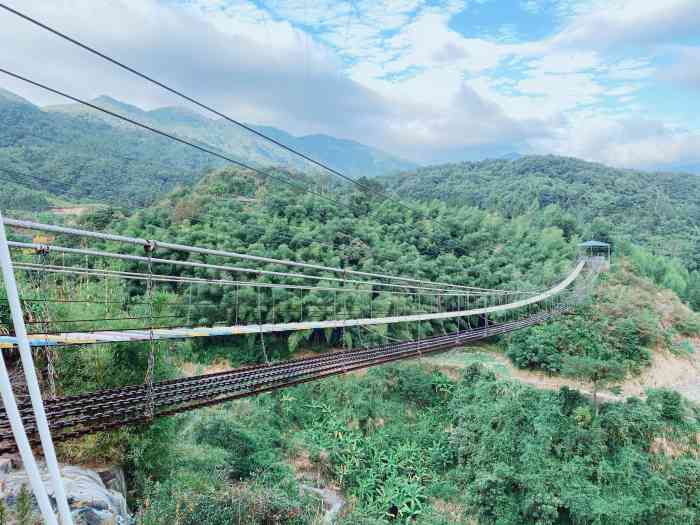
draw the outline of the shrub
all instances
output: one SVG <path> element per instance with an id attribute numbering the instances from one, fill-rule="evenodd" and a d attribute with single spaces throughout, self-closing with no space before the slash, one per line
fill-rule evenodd
<path id="1" fill-rule="evenodd" d="M 253 472 L 263 466 L 259 461 L 258 455 L 261 449 L 260 444 L 254 435 L 253 435 L 223 413 L 218 411 L 200 420 L 195 424 L 193 431 L 196 442 L 227 451 L 226 452 L 226 463 L 227 477 L 239 480 L 249 478 Z"/>
<path id="2" fill-rule="evenodd" d="M 419 406 L 428 406 L 436 403 L 440 399 L 436 394 L 438 390 L 444 391 L 445 385 L 449 382 L 444 374 L 439 372 L 427 373 L 418 365 L 408 365 L 390 367 L 388 380 L 389 388 L 389 392 L 394 393 L 402 400 L 414 403 Z"/>
<path id="3" fill-rule="evenodd" d="M 648 404 L 656 408 L 663 419 L 670 421 L 679 422 L 683 420 L 685 411 L 682 397 L 677 391 L 666 389 L 650 389 L 647 393 L 647 400 Z"/>
<path id="4" fill-rule="evenodd" d="M 561 368 L 561 351 L 558 346 L 559 340 L 559 326 L 550 325 L 517 332 L 508 339 L 506 354 L 518 368 L 539 369 L 552 373 L 559 372 Z"/>

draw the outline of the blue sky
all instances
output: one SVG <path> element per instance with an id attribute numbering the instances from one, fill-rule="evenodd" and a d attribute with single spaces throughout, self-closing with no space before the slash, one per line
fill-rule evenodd
<path id="1" fill-rule="evenodd" d="M 569 155 L 623 167 L 654 168 L 700 163 L 700 7 L 698 0 L 94 0 L 59 0 L 49 3 L 38 0 L 9 3 L 162 78 L 248 121 L 280 127 L 297 134 L 320 132 L 355 139 L 422 163 L 476 158 L 515 151 Z M 0 51 L 3 64 L 86 97 L 106 93 L 147 108 L 175 102 L 168 97 L 0 13 L 0 30 L 10 35 L 11 48 Z M 9 82 L 5 86 L 42 104 L 56 101 Z"/>

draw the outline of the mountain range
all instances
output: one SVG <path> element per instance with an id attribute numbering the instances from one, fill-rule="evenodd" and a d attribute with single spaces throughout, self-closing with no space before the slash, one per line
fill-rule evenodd
<path id="1" fill-rule="evenodd" d="M 41 108 L 11 92 L 0 89 L 0 181 L 10 184 L 22 201 L 40 207 L 45 200 L 42 191 L 72 199 L 107 200 L 129 206 L 141 206 L 180 184 L 190 184 L 200 179 L 207 171 L 224 165 L 225 161 L 144 130 L 98 111 L 78 104 L 57 105 Z M 209 118 L 198 112 L 182 107 L 165 107 L 147 111 L 104 95 L 90 101 L 95 105 L 216 151 L 236 160 L 259 167 L 279 166 L 308 174 L 314 171 L 308 163 L 247 131 L 223 120 Z M 417 168 L 414 164 L 358 142 L 322 135 L 293 136 L 279 128 L 248 125 L 352 177 L 373 176 Z M 11 204 L 18 205 L 18 200 L 13 198 Z"/>

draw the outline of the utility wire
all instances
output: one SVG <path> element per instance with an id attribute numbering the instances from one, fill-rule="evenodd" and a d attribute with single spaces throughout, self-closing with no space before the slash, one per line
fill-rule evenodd
<path id="1" fill-rule="evenodd" d="M 50 212 L 58 208 L 70 207 L 109 206 L 109 204 L 103 201 L 99 201 L 86 196 L 71 186 L 65 183 L 26 173 L 18 172 L 4 167 L 0 167 L 0 180 L 36 192 L 37 196 L 47 199 L 47 206 L 18 206 L 15 211 L 22 212 Z M 26 181 L 18 181 L 16 177 L 24 177 L 29 178 L 40 184 L 47 185 L 37 188 L 27 184 Z M 51 202 L 48 198 L 55 196 L 67 199 L 74 199 L 64 204 Z M 137 208 L 129 207 L 122 205 L 117 208 L 126 212 L 134 212 Z M 64 189 L 59 189 L 56 187 L 48 187 L 48 185 L 60 186 Z"/>
<path id="2" fill-rule="evenodd" d="M 1 8 L 85 50 L 177 96 L 275 145 L 352 184 L 369 194 L 376 191 L 326 164 L 313 158 L 297 149 L 293 148 L 274 138 L 176 89 L 94 48 L 32 17 L 4 4 L 0 3 Z M 399 199 L 387 193 L 386 189 L 381 188 L 381 192 L 390 200 L 410 211 L 415 212 L 416 210 Z M 434 222 L 445 225 L 440 220 L 433 218 Z M 357 10 L 356 6 L 352 6 Z"/>
<path id="3" fill-rule="evenodd" d="M 233 164 L 258 174 L 264 178 L 270 177 L 292 187 L 299 187 L 287 179 L 269 174 L 269 173 L 211 149 L 182 138 L 175 135 L 140 122 L 61 91 L 5 69 L 0 68 L 0 72 L 6 75 L 52 93 L 66 98 L 73 101 L 109 115 L 113 117 L 177 142 L 214 156 Z M 302 190 L 314 195 L 318 196 L 335 204 L 341 206 L 338 202 L 320 193 L 308 188 L 302 188 Z M 479 288 L 473 287 L 465 287 L 457 285 L 448 285 L 463 288 Z M 15 11 L 1 4 L 0 7 Z M 397 201 L 402 206 L 406 207 L 402 202 Z M 341 270 L 350 273 L 352 273 L 348 270 Z M 398 280 L 400 277 L 391 277 Z"/>
<path id="4" fill-rule="evenodd" d="M 108 234 L 29 221 L 6 218 L 4 221 L 6 225 L 33 230 L 72 235 L 84 238 L 98 239 L 147 247 L 155 242 L 160 249 L 182 252 L 247 260 L 261 263 L 274 264 L 325 272 L 338 273 L 342 274 L 342 281 L 348 281 L 348 275 L 400 281 L 407 283 L 411 283 L 409 287 L 414 289 L 419 285 L 427 285 L 450 288 L 472 292 L 510 293 L 528 293 L 530 292 L 471 287 L 390 275 L 373 273 L 288 260 L 283 260 L 241 253 L 171 243 L 158 240 L 138 238 L 112 234 Z M 116 254 L 91 250 L 90 253 L 83 254 L 143 261 L 139 256 Z M 231 271 L 271 273 L 258 270 L 235 267 L 219 267 L 219 269 Z M 319 279 L 319 276 L 311 276 L 304 274 L 287 274 L 275 272 L 279 276 L 312 278 Z M 164 260 L 173 264 L 196 266 L 206 264 L 187 261 L 181 261 L 177 262 Z M 41 248 L 41 245 L 24 245 L 12 242 L 10 246 L 26 248 Z M 58 251 L 79 253 L 74 248 L 53 247 Z M 377 283 L 378 285 L 394 287 L 407 287 L 407 285 L 401 285 L 386 283 Z M 324 280 L 337 280 L 328 277 Z M 363 284 L 371 284 L 364 280 Z"/>
<path id="5" fill-rule="evenodd" d="M 269 173 L 228 156 L 220 153 L 213 150 L 154 127 L 140 122 L 66 93 L 5 69 L 0 68 L 0 72 L 6 75 L 29 84 L 96 110 L 151 132 L 214 156 L 240 167 L 252 171 L 265 178 L 272 178 L 292 187 L 297 187 L 292 182 L 284 178 Z M 339 204 L 334 200 L 324 195 L 307 188 L 303 188 L 304 191 L 311 193 L 324 199 Z M 4 7 L 1 3 L 0 7 Z"/>
<path id="6" fill-rule="evenodd" d="M 146 74 L 141 72 L 110 56 L 30 16 L 0 2 L 1 8 L 83 49 L 187 101 L 218 116 L 231 123 L 333 174 L 355 185 L 367 193 L 372 193 L 372 189 L 326 164 L 315 159 L 230 116 Z M 194 144 L 174 136 L 169 137 L 173 139 L 214 155 L 245 168 L 250 169 L 264 176 L 262 172 L 243 163 Z M 43 88 L 78 102 L 84 103 L 94 108 L 99 109 L 95 106 L 18 76 L 1 69 L 0 71 Z M 388 199 L 413 212 L 415 210 L 397 198 L 387 194 L 386 190 L 382 188 L 382 192 Z M 131 121 L 135 124 L 165 136 L 169 135 L 159 130 Z M 102 110 L 124 120 L 130 120 L 106 110 Z M 322 194 L 307 189 L 311 193 L 327 198 Z M 439 219 L 433 218 L 434 221 L 445 226 Z M 357 13 L 357 6 L 353 1 L 353 7 Z M 286 180 L 284 184 L 290 184 Z"/>
<path id="7" fill-rule="evenodd" d="M 496 291 L 483 293 L 470 290 L 466 292 L 455 289 L 438 288 L 371 281 L 365 281 L 353 279 L 302 274 L 230 266 L 218 265 L 200 262 L 157 258 L 152 258 L 152 263 L 186 267 L 197 269 L 207 269 L 232 273 L 245 273 L 277 277 L 301 279 L 321 280 L 345 284 L 351 284 L 369 286 L 373 294 L 382 290 L 372 290 L 373 287 L 386 287 L 410 290 L 426 290 L 436 292 L 443 292 L 439 295 L 470 295 L 477 296 L 488 295 L 502 292 Z M 48 249 L 48 251 L 96 257 L 119 259 L 143 263 L 148 261 L 147 257 L 125 254 L 50 245 L 44 245 L 36 243 L 25 243 L 13 241 L 7 242 L 11 249 L 30 249 L 37 250 Z"/>
<path id="8" fill-rule="evenodd" d="M 61 185 L 65 187 L 65 190 L 60 190 L 52 189 L 50 190 L 65 196 L 72 196 L 78 198 L 83 198 L 84 196 L 78 194 L 74 188 L 70 188 L 67 184 L 60 182 L 26 173 L 23 173 L 2 167 L 0 167 L 0 180 L 3 176 L 2 171 L 20 177 L 27 177 L 32 178 L 42 183 L 47 184 Z M 294 237 L 293 233 L 280 232 L 275 235 L 283 237 L 288 241 L 293 241 Z M 372 282 L 364 282 L 360 284 L 366 284 L 372 286 L 388 286 L 384 283 Z M 50 211 L 52 208 L 33 208 L 29 211 Z M 4 179 L 12 183 L 21 184 L 14 179 L 8 177 Z M 51 250 L 64 251 L 62 247 L 51 246 Z M 313 241 L 322 245 L 331 246 L 331 244 L 320 241 Z M 39 246 L 28 245 L 23 248 L 39 248 Z M 96 251 L 95 253 L 84 253 L 87 255 L 99 255 Z M 83 205 L 94 204 L 101 204 L 99 203 L 78 203 Z M 237 271 L 242 270 L 239 268 L 231 268 L 231 271 Z M 409 288 L 422 289 L 422 287 L 416 287 L 412 286 Z M 296 277 L 306 278 L 308 276 L 302 275 Z M 101 256 L 108 256 L 109 254 L 102 253 Z M 41 190 L 35 190 L 33 191 L 41 192 Z M 474 290 L 481 290 L 475 287 Z M 348 282 L 358 282 L 352 280 Z M 162 261 L 166 263 L 171 261 Z M 457 285 L 448 285 L 452 287 Z M 173 263 L 178 265 L 178 262 Z"/>
<path id="9" fill-rule="evenodd" d="M 291 147 L 252 127 L 223 113 L 208 105 L 203 103 L 168 85 L 119 61 L 96 49 L 34 18 L 4 4 L 0 3 L 0 7 L 47 31 L 131 73 L 201 108 L 206 110 L 243 129 L 331 173 L 355 185 L 366 192 L 372 192 L 372 189 L 333 168 L 328 165 L 313 158 L 296 149 Z M 387 198 L 412 211 L 414 210 L 398 199 L 387 194 Z"/>
<path id="10" fill-rule="evenodd" d="M 2 68 L 0 68 L 0 72 L 9 76 L 63 97 L 144 129 L 217 157 L 238 166 L 252 171 L 265 178 L 270 177 L 292 187 L 299 187 L 285 178 L 272 175 L 259 169 L 208 148 L 153 127 L 76 97 Z M 341 204 L 323 194 L 307 188 L 300 188 L 306 192 L 318 196 L 341 207 Z M 476 287 L 470 287 L 445 283 L 439 283 L 452 287 L 466 289 L 481 289 Z M 387 278 L 418 282 L 418 280 L 394 276 L 384 276 Z M 345 269 L 333 269 L 344 273 L 366 273 Z M 280 264 L 291 265 L 293 261 L 273 261 Z M 308 264 L 293 263 L 297 266 L 309 266 Z"/>

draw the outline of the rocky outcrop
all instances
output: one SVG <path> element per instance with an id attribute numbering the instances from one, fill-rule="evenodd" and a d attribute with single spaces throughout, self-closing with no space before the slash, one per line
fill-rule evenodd
<path id="1" fill-rule="evenodd" d="M 76 525 L 126 525 L 130 522 L 124 493 L 125 489 L 124 475 L 120 468 L 103 469 L 99 472 L 91 469 L 67 465 L 61 465 L 61 471 L 70 508 Z M 9 524 L 14 522 L 12 516 L 16 513 L 18 499 L 23 486 L 30 489 L 27 475 L 15 458 L 0 458 L 0 498 L 10 516 Z M 42 477 L 50 497 L 53 502 L 53 494 L 46 466 L 40 463 Z M 38 516 L 38 509 L 32 495 L 32 500 Z"/>

